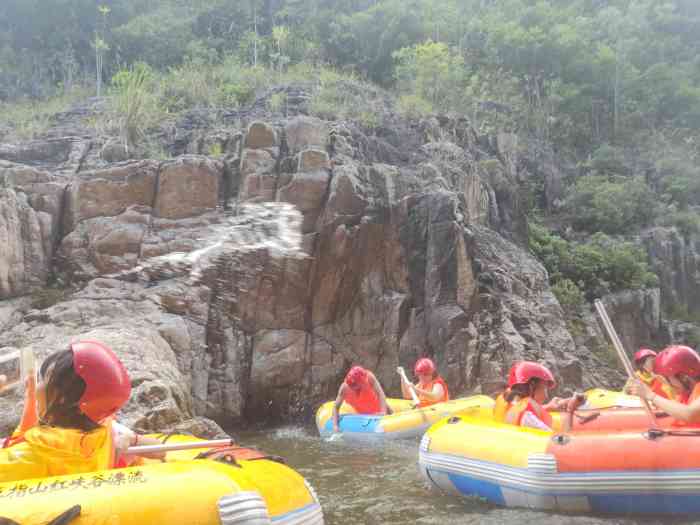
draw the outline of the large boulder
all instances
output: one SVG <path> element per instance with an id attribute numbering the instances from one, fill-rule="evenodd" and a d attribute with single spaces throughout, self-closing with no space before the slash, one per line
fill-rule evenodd
<path id="1" fill-rule="evenodd" d="M 156 198 L 159 163 L 152 161 L 139 161 L 120 165 L 111 168 L 83 173 L 71 185 L 68 191 L 68 208 L 65 214 L 64 229 L 66 233 L 72 232 L 81 222 L 98 217 L 115 217 L 126 211 L 131 206 L 137 205 L 152 207 Z"/>
<path id="2" fill-rule="evenodd" d="M 52 252 L 52 242 L 53 234 L 51 217 L 48 213 L 32 209 L 26 194 L 0 188 L 0 245 L 4 248 L 0 252 L 0 299 L 26 294 L 33 288 L 45 283 L 49 275 Z"/>
<path id="3" fill-rule="evenodd" d="M 128 369 L 133 387 L 131 399 L 121 412 L 120 419 L 129 425 L 143 431 L 150 431 L 181 427 L 194 416 L 191 372 L 192 354 L 201 350 L 188 339 L 188 327 L 184 318 L 165 312 L 158 304 L 156 294 L 145 294 L 139 285 L 99 279 L 92 282 L 86 289 L 63 302 L 40 312 L 35 310 L 25 314 L 22 321 L 0 335 L 0 354 L 22 348 L 31 348 L 40 361 L 51 353 L 68 347 L 70 342 L 83 339 L 101 340 L 114 350 Z M 6 432 L 15 425 L 21 408 L 20 392 L 0 397 L 0 431 Z"/>
<path id="4" fill-rule="evenodd" d="M 164 163 L 161 167 L 154 206 L 154 210 L 157 217 L 168 219 L 181 219 L 198 215 L 216 208 L 220 201 L 220 192 L 222 187 L 223 163 L 202 157 L 188 156 Z"/>

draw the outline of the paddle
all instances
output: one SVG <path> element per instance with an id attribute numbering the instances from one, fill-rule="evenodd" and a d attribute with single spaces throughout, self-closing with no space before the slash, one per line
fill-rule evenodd
<path id="1" fill-rule="evenodd" d="M 594 303 L 597 312 L 620 359 L 630 379 L 637 380 L 634 369 L 628 357 L 613 325 L 601 300 L 597 298 Z M 642 399 L 642 404 L 648 414 L 651 424 L 651 429 L 657 429 L 658 427 L 654 413 L 647 400 Z"/>
<path id="2" fill-rule="evenodd" d="M 403 367 L 397 367 L 397 372 L 408 386 L 412 399 L 416 405 L 416 406 L 420 404 L 420 401 L 415 391 L 414 385 L 408 380 Z"/>
<path id="3" fill-rule="evenodd" d="M 168 452 L 184 450 L 189 450 L 205 448 L 212 448 L 226 446 L 232 446 L 236 443 L 231 439 L 220 439 L 216 440 L 210 440 L 179 443 L 151 445 L 142 445 L 129 447 L 126 452 L 126 454 L 133 455 L 141 455 L 162 452 Z"/>

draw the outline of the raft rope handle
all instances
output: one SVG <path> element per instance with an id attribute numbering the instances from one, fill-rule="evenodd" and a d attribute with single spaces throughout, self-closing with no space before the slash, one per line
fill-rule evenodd
<path id="1" fill-rule="evenodd" d="M 133 455 L 140 455 L 161 452 L 167 452 L 185 450 L 189 450 L 220 447 L 227 446 L 235 446 L 233 439 L 220 439 L 218 440 L 208 440 L 196 442 L 178 443 L 155 445 L 146 445 L 129 447 L 126 452 L 126 454 Z"/>
<path id="2" fill-rule="evenodd" d="M 49 525 L 66 525 L 70 523 L 77 518 L 80 517 L 82 509 L 80 505 L 75 505 L 64 512 L 56 518 L 47 524 Z"/>
<path id="3" fill-rule="evenodd" d="M 635 380 L 635 372 L 615 329 L 608 315 L 604 305 L 600 299 L 595 299 L 594 304 L 597 312 L 620 359 L 630 379 Z M 651 425 L 650 430 L 657 430 L 658 426 L 655 415 L 648 401 L 642 398 L 642 404 L 646 411 L 649 417 Z"/>

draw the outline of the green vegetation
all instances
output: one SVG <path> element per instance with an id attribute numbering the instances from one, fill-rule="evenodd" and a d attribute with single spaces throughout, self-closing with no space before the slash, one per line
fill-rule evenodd
<path id="1" fill-rule="evenodd" d="M 24 98 L 10 102 L 0 102 L 0 111 L 4 125 L 7 125 L 6 135 L 2 138 L 9 141 L 16 140 L 29 140 L 46 131 L 50 126 L 52 118 L 58 113 L 66 110 L 75 102 L 88 96 L 86 89 L 75 89 L 70 92 L 39 101 Z M 0 137 L 5 130 L 0 129 Z"/>
<path id="2" fill-rule="evenodd" d="M 658 285 L 658 277 L 649 271 L 645 255 L 640 248 L 629 242 L 618 242 L 601 233 L 595 235 L 586 243 L 571 242 L 549 232 L 545 227 L 535 224 L 530 224 L 529 248 L 544 264 L 550 275 L 550 280 L 559 299 L 565 307 L 575 308 L 582 303 L 581 298 L 582 293 L 590 300 L 605 294 L 625 289 L 636 289 Z"/>
<path id="3" fill-rule="evenodd" d="M 652 223 L 656 214 L 656 199 L 654 194 L 641 177 L 609 177 L 597 175 L 580 177 L 575 183 L 569 196 L 568 205 L 572 223 L 575 228 L 593 233 L 601 231 L 610 234 L 627 233 Z"/>
<path id="4" fill-rule="evenodd" d="M 267 68 L 281 77 L 290 66 L 326 64 L 398 90 L 405 98 L 402 105 L 411 113 L 426 111 L 426 102 L 436 111 L 457 111 L 471 116 L 474 123 L 487 129 L 508 126 L 586 153 L 603 144 L 628 145 L 660 132 L 689 137 L 700 128 L 700 70 L 697 59 L 700 51 L 700 5 L 694 0 L 556 0 L 282 0 L 272 3 L 262 0 L 212 0 L 188 2 L 169 0 L 103 0 L 100 5 L 90 0 L 5 0 L 0 6 L 0 99 L 8 100 L 23 96 L 39 97 L 70 89 L 82 79 L 109 80 L 120 70 L 144 61 L 155 71 L 178 70 L 187 77 L 186 65 L 221 64 L 232 59 L 247 66 Z M 226 91 L 237 102 L 247 99 L 246 82 L 231 82 Z"/>

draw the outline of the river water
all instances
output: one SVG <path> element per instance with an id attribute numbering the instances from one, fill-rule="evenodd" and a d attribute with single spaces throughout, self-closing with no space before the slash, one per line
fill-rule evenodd
<path id="1" fill-rule="evenodd" d="M 346 443 L 342 441 L 326 442 L 320 439 L 314 429 L 299 427 L 285 427 L 276 429 L 235 434 L 242 443 L 282 457 L 308 480 L 316 490 L 323 506 L 326 525 L 420 524 L 425 525 L 471 524 L 542 525 L 642 525 L 699 524 L 699 520 L 659 518 L 634 518 L 622 516 L 613 517 L 551 514 L 520 509 L 506 509 L 493 506 L 477 499 L 460 499 L 432 492 L 417 470 L 418 440 L 395 441 L 377 445 Z"/>

